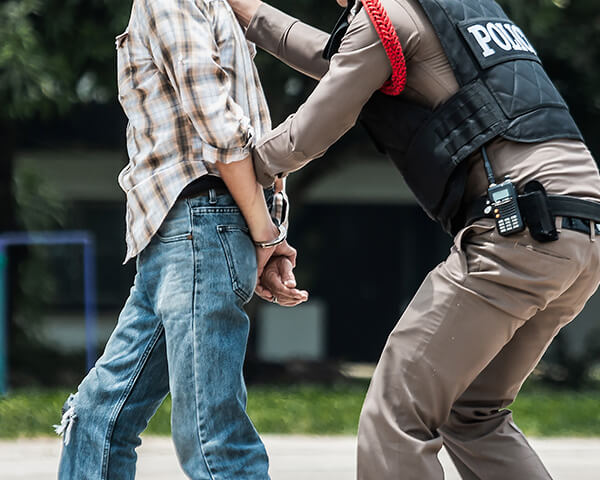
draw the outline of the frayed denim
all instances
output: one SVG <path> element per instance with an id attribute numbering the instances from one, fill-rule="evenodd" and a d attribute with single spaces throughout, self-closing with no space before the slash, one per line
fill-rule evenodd
<path id="1" fill-rule="evenodd" d="M 264 447 L 245 410 L 247 397 L 242 371 L 249 330 L 249 320 L 243 308 L 253 294 L 256 280 L 256 259 L 254 246 L 243 218 L 229 195 L 210 196 L 178 201 L 148 247 L 138 257 L 135 281 L 115 329 L 102 356 L 80 385 L 76 394 L 69 397 L 63 410 L 63 419 L 56 431 L 65 435 L 59 470 L 59 480 L 113 480 L 135 479 L 136 447 L 141 444 L 140 435 L 168 393 L 172 396 L 172 434 L 180 466 L 189 478 L 201 480 L 268 479 L 268 458 Z"/>

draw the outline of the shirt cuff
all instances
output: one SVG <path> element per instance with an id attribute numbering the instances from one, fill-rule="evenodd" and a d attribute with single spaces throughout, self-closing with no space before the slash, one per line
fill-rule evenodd
<path id="1" fill-rule="evenodd" d="M 271 187 L 274 183 L 275 179 L 275 174 L 271 173 L 269 169 L 267 164 L 253 151 L 253 159 L 255 174 L 258 182 L 263 188 L 267 188 Z"/>
<path id="2" fill-rule="evenodd" d="M 270 213 L 272 218 L 276 221 L 278 225 L 285 225 L 287 229 L 289 218 L 288 219 L 289 204 L 289 200 L 287 194 L 284 189 L 284 191 L 276 193 L 273 197 L 273 201 Z"/>
<path id="3" fill-rule="evenodd" d="M 207 163 L 212 164 L 216 164 L 217 162 L 225 164 L 243 160 L 251 155 L 251 149 L 254 145 L 255 139 L 255 135 L 253 127 L 249 125 L 249 121 L 241 121 L 240 126 L 241 130 L 246 140 L 243 146 L 239 147 L 226 148 L 216 147 L 207 143 L 202 143 L 202 160 Z"/>
<path id="4" fill-rule="evenodd" d="M 266 50 L 273 53 L 277 53 L 281 44 L 282 40 L 293 24 L 298 22 L 298 20 L 265 3 L 262 3 L 250 22 L 246 31 L 246 36 L 248 40 L 256 44 Z"/>

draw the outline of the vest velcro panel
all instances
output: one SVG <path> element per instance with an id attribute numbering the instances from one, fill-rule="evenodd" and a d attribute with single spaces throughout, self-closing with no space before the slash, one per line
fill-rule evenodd
<path id="1" fill-rule="evenodd" d="M 480 80 L 462 89 L 432 113 L 428 121 L 423 124 L 416 134 L 399 166 L 407 182 L 424 208 L 433 218 L 437 218 L 440 210 L 448 179 L 458 164 L 506 129 L 507 122 L 496 101 Z M 426 165 L 430 175 L 423 175 L 423 169 Z"/>

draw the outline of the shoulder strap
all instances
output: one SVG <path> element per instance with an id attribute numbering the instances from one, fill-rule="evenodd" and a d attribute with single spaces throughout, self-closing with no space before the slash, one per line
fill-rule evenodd
<path id="1" fill-rule="evenodd" d="M 362 0 L 362 3 L 374 26 L 381 40 L 387 55 L 391 63 L 393 72 L 391 78 L 385 83 L 380 90 L 383 94 L 394 96 L 398 95 L 404 90 L 406 83 L 406 63 L 402 47 L 394 27 L 387 13 L 381 4 L 379 0 Z"/>
<path id="2" fill-rule="evenodd" d="M 323 52 L 323 58 L 327 60 L 331 60 L 332 56 L 338 52 L 342 40 L 349 26 L 348 17 L 354 5 L 354 1 L 349 1 L 347 6 L 336 24 L 332 33 Z"/>

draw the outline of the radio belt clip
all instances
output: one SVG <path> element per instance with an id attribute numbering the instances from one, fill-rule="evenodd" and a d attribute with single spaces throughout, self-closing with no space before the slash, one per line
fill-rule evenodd
<path id="1" fill-rule="evenodd" d="M 524 186 L 524 194 L 519 196 L 519 205 L 524 216 L 531 235 L 534 239 L 540 242 L 548 242 L 558 240 L 559 236 L 554 218 L 545 189 L 541 183 L 533 179 Z"/>

